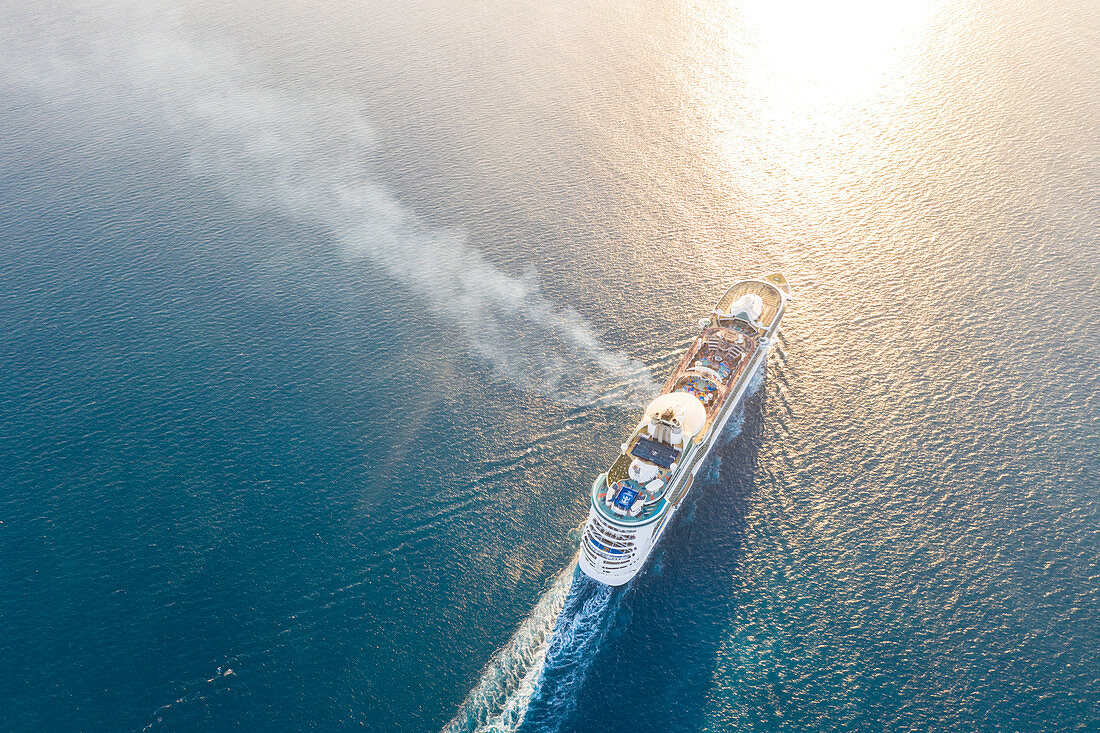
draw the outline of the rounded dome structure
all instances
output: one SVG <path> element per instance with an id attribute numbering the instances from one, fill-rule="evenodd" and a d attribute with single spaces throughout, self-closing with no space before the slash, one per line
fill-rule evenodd
<path id="1" fill-rule="evenodd" d="M 688 393 L 682 392 L 674 392 L 660 395 L 650 403 L 645 412 L 645 420 L 649 421 L 655 418 L 659 418 L 667 412 L 671 410 L 682 428 L 684 439 L 688 439 L 699 433 L 706 421 L 707 417 L 705 408 L 698 398 Z"/>

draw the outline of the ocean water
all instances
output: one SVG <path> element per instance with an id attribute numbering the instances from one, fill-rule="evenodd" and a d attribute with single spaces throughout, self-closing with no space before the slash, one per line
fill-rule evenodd
<path id="1" fill-rule="evenodd" d="M 397 731 L 1098 731 L 1100 712 L 1100 6 L 1087 2 L 835 3 L 642 0 L 592 3 L 123 0 L 29 3 L 1 1 L 0 19 L 0 729 L 18 731 L 344 730 Z M 625 589 L 609 590 L 576 574 L 574 559 L 590 486 L 727 283 L 782 270 L 796 291 L 771 359 L 645 572 Z"/>

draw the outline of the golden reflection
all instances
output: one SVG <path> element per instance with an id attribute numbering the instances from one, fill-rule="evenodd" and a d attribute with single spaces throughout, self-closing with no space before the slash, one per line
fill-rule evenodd
<path id="1" fill-rule="evenodd" d="M 734 202 L 729 209 L 762 222 L 775 241 L 805 237 L 807 225 L 831 216 L 846 205 L 854 186 L 873 177 L 875 169 L 888 164 L 898 125 L 916 126 L 904 103 L 920 73 L 922 48 L 935 15 L 935 0 L 819 2 L 804 0 L 718 0 L 687 5 L 696 31 L 689 87 L 707 140 L 701 141 L 716 179 L 721 180 Z"/>
<path id="2" fill-rule="evenodd" d="M 794 105 L 835 106 L 886 93 L 930 15 L 930 0 L 819 2 L 804 0 L 749 0 L 732 5 L 739 11 L 749 49 L 747 56 L 749 80 L 757 83 L 759 92 L 776 102 Z"/>

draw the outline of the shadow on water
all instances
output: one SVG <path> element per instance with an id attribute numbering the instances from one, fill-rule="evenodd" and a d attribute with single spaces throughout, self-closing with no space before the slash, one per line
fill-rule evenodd
<path id="1" fill-rule="evenodd" d="M 551 641 L 542 678 L 533 696 L 521 729 L 530 733 L 556 731 L 645 731 L 698 730 L 703 724 L 703 703 L 712 678 L 720 644 L 727 636 L 733 620 L 732 586 L 740 565 L 744 520 L 752 492 L 753 477 L 764 432 L 764 389 L 757 389 L 745 405 L 740 433 L 732 425 L 700 473 L 697 486 L 667 532 L 645 572 L 623 589 L 612 589 L 592 581 L 578 571 Z"/>

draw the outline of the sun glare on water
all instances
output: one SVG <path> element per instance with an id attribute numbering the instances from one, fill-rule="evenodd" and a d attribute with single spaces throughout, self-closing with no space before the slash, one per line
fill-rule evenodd
<path id="1" fill-rule="evenodd" d="M 767 95 L 775 105 L 828 107 L 847 103 L 888 92 L 887 84 L 913 46 L 930 16 L 931 3 L 927 0 L 913 0 L 909 2 L 868 2 L 860 0 L 837 3 L 825 3 L 802 0 L 750 0 L 730 7 L 748 36 L 750 47 L 745 55 L 751 74 L 750 79 L 760 84 L 760 91 L 771 90 Z"/>
<path id="2" fill-rule="evenodd" d="M 699 30 L 686 83 L 702 133 L 702 143 L 715 179 L 723 181 L 736 211 L 747 212 L 780 240 L 801 237 L 808 222 L 826 220 L 844 206 L 844 182 L 870 178 L 894 157 L 894 131 L 921 127 L 906 99 L 921 76 L 923 48 L 937 13 L 934 0 L 823 3 L 803 0 L 726 0 L 689 8 Z"/>

